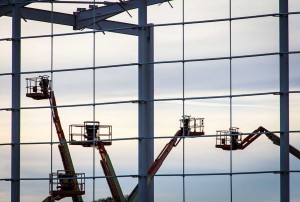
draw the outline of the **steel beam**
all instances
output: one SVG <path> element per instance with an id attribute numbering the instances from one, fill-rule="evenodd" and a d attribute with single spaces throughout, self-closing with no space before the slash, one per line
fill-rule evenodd
<path id="1" fill-rule="evenodd" d="M 134 36 L 138 36 L 138 32 L 137 25 L 133 24 L 126 23 L 113 21 L 107 20 L 101 20 L 103 21 L 96 22 L 95 29 L 98 30 L 107 30 L 108 32 L 112 32 L 122 34 L 130 35 Z M 93 26 L 94 28 L 92 21 L 90 24 L 87 24 L 82 28 L 93 29 Z M 81 27 L 75 27 L 77 26 L 73 27 L 75 30 L 82 29 Z"/>
<path id="2" fill-rule="evenodd" d="M 289 36 L 288 27 L 289 29 L 288 20 L 288 0 L 279 0 L 279 10 L 280 14 L 279 23 L 280 50 L 280 132 L 281 130 L 280 137 L 280 168 L 281 172 L 280 177 L 280 202 L 290 202 L 290 191 L 289 158 L 289 92 L 289 53 L 288 55 L 289 47 Z"/>
<path id="3" fill-rule="evenodd" d="M 5 5 L 12 5 L 13 1 L 11 0 L 0 0 L 0 6 Z M 38 2 L 38 0 L 21 0 L 23 1 L 18 1 L 18 3 L 21 3 L 28 4 L 29 1 L 29 3 Z"/>
<path id="4" fill-rule="evenodd" d="M 133 27 L 137 27 L 136 25 L 132 24 L 113 21 L 107 20 L 103 20 L 98 22 L 97 21 L 95 28 L 97 30 L 109 30 L 109 32 L 113 32 L 117 33 L 137 36 L 138 34 L 137 29 L 135 28 L 130 28 Z M 72 26 L 74 30 L 82 29 L 86 28 L 89 29 L 93 29 L 93 19 L 91 19 L 87 21 L 84 22 L 87 24 L 81 24 L 81 27 L 77 27 L 76 18 L 76 16 L 71 14 L 61 13 L 57 12 L 53 12 L 53 23 L 56 24 L 64 25 L 68 26 Z M 44 10 L 24 7 L 22 8 L 21 9 L 21 17 L 25 19 L 43 22 L 50 23 L 52 22 L 51 13 L 51 11 Z M 12 12 L 9 12 L 4 15 L 8 16 L 12 16 Z"/>
<path id="5" fill-rule="evenodd" d="M 132 0 L 128 1 L 124 1 L 124 3 L 116 3 L 105 6 L 99 7 L 95 9 L 95 12 L 97 16 L 101 15 L 103 17 L 98 19 L 100 20 L 106 19 L 113 16 L 114 16 L 123 12 L 126 11 L 138 8 L 139 2 L 139 0 Z M 94 16 L 94 11 L 93 9 L 89 9 L 89 10 L 79 12 L 77 15 L 77 17 L 78 21 L 82 21 L 88 19 L 92 19 Z M 148 0 L 146 3 L 147 6 L 165 2 L 165 0 Z"/>
<path id="6" fill-rule="evenodd" d="M 135 24 L 124 23 L 106 20 L 106 19 L 114 16 L 121 13 L 138 7 L 138 0 L 132 0 L 130 1 L 126 1 L 122 3 L 114 3 L 107 6 L 103 6 L 93 9 L 89 9 L 85 11 L 75 12 L 74 11 L 74 15 L 63 13 L 53 12 L 53 23 L 63 25 L 72 26 L 74 30 L 78 30 L 87 28 L 90 29 L 96 28 L 96 30 L 108 30 L 111 32 L 137 36 L 138 35 L 137 30 L 130 27 L 135 27 Z M 51 11 L 23 7 L 29 3 L 22 4 L 21 17 L 25 19 L 51 23 Z M 11 16 L 12 5 L 9 5 L 0 7 L 0 16 L 6 15 L 7 16 Z M 165 2 L 164 1 L 166 0 L 147 0 L 147 6 Z M 96 21 L 96 26 L 92 25 Z M 0 0 L 1 1 L 5 2 L 8 0 Z"/>
<path id="7" fill-rule="evenodd" d="M 21 17 L 24 19 L 32 20 L 37 21 L 51 23 L 51 11 L 44 10 L 31 8 L 30 8 L 25 7 L 21 8 Z M 54 12 L 53 13 L 53 23 L 56 24 L 66 25 L 71 26 L 75 25 L 75 18 L 73 15 L 69 14 Z M 11 17 L 12 17 L 12 13 L 11 12 L 7 12 L 2 15 L 5 15 Z"/>
<path id="8" fill-rule="evenodd" d="M 10 5 L 4 5 L 6 6 L 1 6 L 0 9 L 0 17 L 2 17 L 2 16 L 12 12 L 13 7 Z"/>
<path id="9" fill-rule="evenodd" d="M 148 170 L 154 161 L 154 100 L 154 64 L 148 64 L 146 74 L 147 78 L 147 100 L 152 100 L 147 102 L 147 129 L 148 133 L 147 137 L 149 137 L 147 146 L 148 150 L 147 157 L 147 168 Z M 148 62 L 150 63 L 154 62 L 154 27 L 148 27 L 147 45 L 148 57 Z M 153 202 L 154 200 L 154 177 L 150 184 L 148 184 L 148 200 L 149 202 Z"/>
<path id="10" fill-rule="evenodd" d="M 153 65 L 145 64 L 154 60 L 153 55 L 153 28 L 145 27 L 147 24 L 147 0 L 141 0 L 137 3 L 139 3 L 138 15 L 139 17 L 138 21 L 139 25 L 138 49 L 139 53 L 138 81 L 138 94 L 140 102 L 139 101 L 138 112 L 139 119 L 138 122 L 138 132 L 139 138 L 138 149 L 138 171 L 139 175 L 138 188 L 138 201 L 147 202 L 153 202 L 154 196 L 153 181 L 149 187 L 147 184 L 147 177 L 146 177 L 148 169 L 151 165 L 154 160 L 154 148 L 153 144 L 154 130 L 154 105 L 153 101 L 147 101 L 154 99 L 154 70 Z"/>
<path id="11" fill-rule="evenodd" d="M 12 144 L 11 153 L 11 199 L 12 202 L 20 202 L 20 80 L 21 62 L 20 64 L 21 58 L 21 43 L 20 39 L 21 33 L 21 17 L 20 12 L 21 4 L 14 4 L 12 11 L 12 71 L 12 111 L 11 140 Z M 13 0 L 13 3 L 17 3 L 18 0 Z"/>
<path id="12" fill-rule="evenodd" d="M 52 21 L 51 16 L 52 11 L 50 11 L 38 9 L 23 7 L 21 10 L 21 14 L 22 18 L 37 21 L 51 23 Z M 54 12 L 53 13 L 53 23 L 56 24 L 72 26 L 76 25 L 75 24 L 75 18 L 73 15 L 64 13 Z"/>
<path id="13" fill-rule="evenodd" d="M 4 16 L 2 15 L 7 15 L 7 14 L 12 12 L 13 6 L 13 2 L 10 2 L 9 4 L 2 2 L 5 4 L 0 4 L 0 17 Z M 25 2 L 24 0 L 25 3 L 20 3 L 20 0 L 18 4 L 22 7 L 26 6 L 27 5 L 31 3 L 26 3 L 26 0 Z"/>

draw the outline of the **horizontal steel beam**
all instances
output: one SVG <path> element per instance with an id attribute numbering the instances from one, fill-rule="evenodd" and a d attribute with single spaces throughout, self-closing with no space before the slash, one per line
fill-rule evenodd
<path id="1" fill-rule="evenodd" d="M 17 4 L 21 6 L 19 7 L 23 7 L 30 4 L 31 3 L 38 2 L 38 0 L 20 0 L 16 2 L 14 2 L 11 0 L 0 0 L 0 17 L 9 13 L 12 12 L 13 4 Z"/>
<path id="2" fill-rule="evenodd" d="M 69 26 L 72 26 L 74 30 L 79 30 L 87 28 L 90 29 L 102 30 L 106 30 L 112 32 L 124 34 L 138 36 L 137 29 L 131 27 L 137 27 L 133 24 L 105 20 L 106 19 L 121 13 L 138 7 L 138 0 L 130 0 L 128 1 L 124 1 L 121 3 L 113 3 L 108 5 L 81 11 L 70 14 L 55 12 L 44 10 L 23 7 L 21 10 L 21 18 L 26 19 L 32 20 L 57 24 Z M 0 5 L 6 5 L 0 7 L 0 16 L 6 15 L 7 16 L 12 16 L 11 12 L 12 6 L 9 2 L 11 0 L 0 0 Z M 147 0 L 147 6 L 165 2 L 167 0 Z M 28 5 L 30 0 L 24 0 L 24 6 Z"/>
<path id="3" fill-rule="evenodd" d="M 11 12 L 12 13 L 13 6 L 10 2 L 9 4 L 5 3 L 4 2 L 4 1 L 5 0 L 0 0 L 1 2 L 3 1 L 3 3 L 5 4 L 0 3 L 0 17 L 4 16 L 5 15 L 10 14 L 10 16 L 12 16 Z M 23 7 L 27 5 L 31 3 L 20 3 L 17 5 L 21 5 L 19 6 Z"/>
<path id="4" fill-rule="evenodd" d="M 24 3 L 25 4 L 36 2 L 38 2 L 38 0 L 21 0 L 17 2 L 13 2 L 12 0 L 0 0 L 0 6 L 6 5 L 4 6 L 8 5 L 12 5 L 13 3 L 22 4 Z"/>
<path id="5" fill-rule="evenodd" d="M 30 20 L 38 21 L 43 22 L 51 23 L 52 21 L 52 16 L 51 11 L 37 9 L 24 7 L 21 10 L 21 14 L 22 18 Z M 73 15 L 69 14 L 54 12 L 53 13 L 53 23 L 56 24 L 71 26 L 73 26 L 75 23 L 75 18 Z"/>
<path id="6" fill-rule="evenodd" d="M 113 21 L 107 20 L 101 20 L 103 21 L 96 22 L 95 29 L 98 30 L 105 30 L 109 32 L 119 33 L 121 34 L 125 34 L 129 35 L 138 36 L 138 32 L 137 25 L 126 23 Z M 84 26 L 86 27 L 84 28 L 93 29 L 93 23 L 89 25 Z M 76 26 L 75 29 L 77 29 Z"/>
<path id="7" fill-rule="evenodd" d="M 122 3 L 116 3 L 109 5 L 83 11 L 77 13 L 77 21 L 79 22 L 84 20 L 91 19 L 95 16 L 93 15 L 99 16 L 99 20 L 102 19 L 100 20 L 106 19 L 113 16 L 132 9 L 136 9 L 138 6 L 138 0 L 131 0 L 129 1 L 125 1 Z M 166 2 L 166 0 L 148 0 L 147 2 L 147 6 L 148 6 L 161 3 Z"/>
<path id="8" fill-rule="evenodd" d="M 78 30 L 79 28 L 76 27 L 76 16 L 71 14 L 61 13 L 57 12 L 53 12 L 45 10 L 24 7 L 22 8 L 21 9 L 21 17 L 25 19 L 43 22 L 51 23 L 69 26 L 72 26 L 74 30 Z M 131 27 L 135 27 L 137 26 L 133 24 L 111 21 L 107 20 L 103 20 L 99 22 L 96 22 L 95 29 L 98 30 L 106 30 L 112 32 L 131 35 L 137 35 L 137 29 Z M 85 26 L 80 27 L 80 29 L 85 29 L 83 28 L 93 29 L 93 24 L 94 20 L 90 19 L 86 24 Z M 9 12 L 4 15 L 8 16 L 12 16 L 11 12 Z M 129 28 L 127 29 L 124 28 Z"/>

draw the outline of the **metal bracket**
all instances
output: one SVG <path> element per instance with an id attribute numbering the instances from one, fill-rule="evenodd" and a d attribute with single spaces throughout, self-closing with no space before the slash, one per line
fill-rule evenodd
<path id="1" fill-rule="evenodd" d="M 170 0 L 165 0 L 165 1 L 159 4 L 158 6 L 159 6 L 166 2 L 169 4 L 172 9 L 173 9 L 173 6 L 170 2 Z"/>
<path id="2" fill-rule="evenodd" d="M 129 15 L 132 19 L 132 17 L 128 10 L 124 8 L 122 4 L 125 3 L 121 0 L 118 0 L 121 2 L 119 3 L 118 1 L 118 5 Z"/>

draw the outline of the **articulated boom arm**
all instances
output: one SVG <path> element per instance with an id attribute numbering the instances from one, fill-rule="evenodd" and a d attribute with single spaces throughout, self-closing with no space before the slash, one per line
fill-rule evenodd
<path id="1" fill-rule="evenodd" d="M 66 141 L 63 130 L 61 124 L 60 119 L 58 115 L 58 113 L 54 91 L 51 91 L 50 94 L 51 94 L 49 99 L 50 103 L 51 109 L 52 114 L 54 123 L 56 128 L 57 134 L 60 141 Z"/>
<path id="2" fill-rule="evenodd" d="M 177 146 L 181 140 L 182 139 L 178 136 L 182 136 L 182 130 L 178 130 L 174 136 L 170 141 L 171 142 L 167 143 L 160 153 L 156 159 L 152 164 L 148 171 L 148 175 L 150 175 L 148 178 L 148 184 L 150 183 L 153 177 L 159 169 L 166 158 L 169 154 L 173 148 Z"/>
<path id="3" fill-rule="evenodd" d="M 264 132 L 266 132 L 263 130 L 266 130 L 262 127 L 260 127 L 252 132 L 254 134 L 249 135 L 243 140 L 238 144 L 238 149 L 244 149 L 257 139 L 261 134 L 259 133 Z"/>
<path id="4" fill-rule="evenodd" d="M 149 185 L 155 175 L 162 165 L 164 161 L 167 157 L 173 148 L 177 146 L 181 140 L 183 136 L 199 136 L 204 135 L 204 118 L 192 118 L 189 116 L 184 116 L 180 121 L 180 130 L 177 131 L 172 139 L 167 143 L 158 156 L 152 164 L 150 168 L 148 170 L 148 177 L 147 181 L 148 185 Z M 128 198 L 128 202 L 137 202 L 138 200 L 138 184 L 131 193 Z"/>
<path id="5" fill-rule="evenodd" d="M 178 130 L 174 136 L 165 146 L 160 153 L 156 159 L 152 164 L 148 171 L 148 176 L 147 182 L 149 185 L 153 178 L 153 177 L 162 165 L 164 161 L 173 148 L 177 146 L 181 140 L 182 132 L 182 130 Z M 128 198 L 128 201 L 131 202 L 137 202 L 138 200 L 138 185 L 136 185 L 136 186 L 131 193 Z"/>
<path id="6" fill-rule="evenodd" d="M 280 137 L 279 137 L 276 135 L 272 133 L 263 127 L 259 126 L 260 132 L 264 132 L 265 134 L 275 145 L 280 146 Z M 294 156 L 299 159 L 300 159 L 300 151 L 291 145 L 289 145 L 289 152 Z"/>
<path id="7" fill-rule="evenodd" d="M 60 142 L 58 146 L 62 160 L 64 169 L 63 171 L 57 171 L 57 174 L 50 173 L 50 196 L 43 200 L 45 202 L 50 202 L 61 199 L 67 197 L 72 197 L 73 202 L 83 202 L 81 195 L 84 194 L 84 183 L 80 183 L 80 188 L 77 180 L 77 176 L 82 176 L 82 174 L 76 173 L 73 164 L 67 142 L 66 141 L 58 113 L 55 96 L 52 90 L 50 85 L 51 81 L 47 75 L 43 75 L 38 77 L 26 78 L 26 90 L 27 88 L 26 96 L 31 98 L 35 100 L 42 100 L 49 99 L 50 103 L 52 116 L 53 120 L 55 126 L 59 141 Z M 54 178 L 55 175 L 58 178 Z"/>
<path id="8" fill-rule="evenodd" d="M 53 91 L 51 91 L 51 95 L 49 99 L 52 113 L 53 120 L 56 130 L 60 144 L 58 145 L 62 160 L 64 168 L 68 174 L 69 171 L 70 172 L 74 172 L 74 168 L 70 154 L 68 146 L 66 142 L 65 136 L 63 131 L 58 113 L 55 96 Z"/>
<path id="9" fill-rule="evenodd" d="M 217 137 L 217 141 L 220 140 L 220 144 L 216 144 L 217 149 L 218 148 L 222 148 L 224 150 L 242 150 L 246 148 L 247 147 L 259 137 L 264 134 L 265 135 L 276 145 L 280 146 L 280 137 L 279 137 L 273 133 L 272 133 L 263 127 L 261 125 L 260 127 L 252 132 L 252 133 L 242 140 L 242 138 L 239 139 L 238 137 L 241 133 L 234 134 L 234 133 L 230 136 L 232 140 L 228 139 L 227 140 L 226 134 L 221 134 L 222 137 L 220 138 Z M 294 147 L 290 145 L 289 146 L 289 152 L 297 158 L 300 159 L 300 151 Z M 229 144 L 226 143 L 229 142 Z"/>
<path id="10" fill-rule="evenodd" d="M 61 125 L 60 119 L 58 115 L 58 113 L 55 96 L 53 91 L 50 91 L 50 95 L 49 98 L 52 114 L 53 121 L 56 128 L 56 130 L 60 143 L 58 146 L 66 174 L 75 174 L 75 171 L 70 153 L 65 137 L 64 132 Z M 82 202 L 83 200 L 81 195 L 73 195 L 72 198 L 73 202 Z M 72 184 L 71 182 L 72 187 L 73 186 L 72 190 L 78 191 L 79 189 L 77 179 L 74 179 Z M 58 197 L 58 200 L 62 198 L 64 197 Z"/>
<path id="11" fill-rule="evenodd" d="M 124 202 L 126 201 L 123 194 L 119 183 L 117 178 L 112 164 L 109 156 L 107 152 L 103 143 L 102 142 L 98 142 L 97 145 L 97 149 L 98 149 L 102 160 L 100 162 L 104 173 L 107 178 L 106 179 L 110 189 L 114 201 L 119 202 Z"/>
<path id="12" fill-rule="evenodd" d="M 204 135 L 204 118 L 192 118 L 189 116 L 184 116 L 180 121 L 181 126 L 169 143 L 167 143 L 156 159 L 151 166 L 148 171 L 148 176 L 149 174 L 148 180 L 148 184 L 150 183 L 153 177 L 159 169 L 164 161 L 171 151 L 172 149 L 178 145 L 182 138 L 182 136 L 197 136 Z"/>

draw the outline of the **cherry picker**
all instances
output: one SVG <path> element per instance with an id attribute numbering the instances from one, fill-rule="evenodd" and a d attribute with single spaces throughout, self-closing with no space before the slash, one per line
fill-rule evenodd
<path id="1" fill-rule="evenodd" d="M 100 163 L 102 167 L 104 174 L 107 178 L 106 179 L 114 201 L 119 202 L 124 202 L 126 201 L 123 194 L 119 183 L 116 176 L 112 163 L 108 154 L 104 146 L 108 146 L 112 145 L 112 125 L 100 125 L 100 122 L 96 121 L 85 121 L 84 124 L 73 124 L 69 126 L 69 131 L 70 145 L 80 145 L 84 147 L 95 147 L 99 152 L 101 158 Z"/>
<path id="2" fill-rule="evenodd" d="M 55 173 L 51 173 L 49 178 L 50 180 L 49 190 L 50 196 L 43 200 L 43 202 L 50 202 L 61 199 L 67 197 L 72 197 L 73 202 L 83 202 L 81 195 L 85 194 L 85 182 L 84 173 L 76 173 L 75 171 L 70 153 L 62 127 L 58 113 L 54 91 L 51 90 L 51 81 L 47 75 L 39 76 L 40 77 L 28 78 L 26 79 L 27 87 L 27 91 L 26 96 L 36 100 L 40 100 L 49 99 L 50 103 L 53 122 L 55 126 L 59 141 L 60 142 L 58 146 L 64 169 L 63 170 L 59 170 Z"/>
<path id="3" fill-rule="evenodd" d="M 149 184 L 151 180 L 156 173 L 158 171 L 162 164 L 173 148 L 177 146 L 180 142 L 183 136 L 197 136 L 204 135 L 204 118 L 192 118 L 189 116 L 184 116 L 184 118 L 180 120 L 180 130 L 177 131 L 172 139 L 167 143 L 158 156 L 149 169 L 148 172 L 149 177 L 148 178 L 148 184 Z"/>
<path id="4" fill-rule="evenodd" d="M 217 131 L 216 142 L 216 148 L 220 148 L 224 150 L 242 150 L 246 148 L 259 137 L 263 134 L 267 136 L 274 144 L 280 146 L 280 137 L 279 137 L 273 133 L 272 133 L 263 127 L 261 126 L 255 130 L 250 134 L 243 138 L 243 134 L 239 132 L 239 128 L 235 127 L 233 127 L 228 130 L 219 130 Z M 290 145 L 289 146 L 289 152 L 297 158 L 300 159 L 300 151 L 294 147 Z"/>
<path id="5" fill-rule="evenodd" d="M 204 131 L 204 118 L 193 118 L 189 116 L 183 116 L 183 119 L 180 119 L 180 128 L 175 134 L 173 138 L 167 143 L 158 156 L 149 168 L 147 173 L 148 175 L 147 183 L 150 184 L 154 176 L 160 168 L 167 157 L 174 147 L 176 147 L 184 136 L 201 136 L 205 134 Z M 131 193 L 128 198 L 128 202 L 137 202 L 138 200 L 138 184 Z"/>
<path id="6" fill-rule="evenodd" d="M 107 146 L 112 145 L 112 127 L 109 125 L 100 125 L 100 123 L 96 121 L 87 121 L 82 124 L 74 124 L 70 125 L 69 129 L 70 145 L 80 145 L 84 147 L 96 147 L 99 151 L 101 158 L 100 162 L 108 184 L 113 198 L 115 202 L 136 202 L 138 199 L 138 187 L 137 185 L 126 200 L 124 196 L 121 188 L 115 173 L 112 163 L 108 154 L 105 148 Z M 164 161 L 173 148 L 177 146 L 183 137 L 184 136 L 197 136 L 204 135 L 204 118 L 192 118 L 189 116 L 184 116 L 184 118 L 180 120 L 180 130 L 177 131 L 172 139 L 167 143 L 151 166 L 148 171 L 148 185 L 152 181 L 153 177 L 162 165 Z"/>

